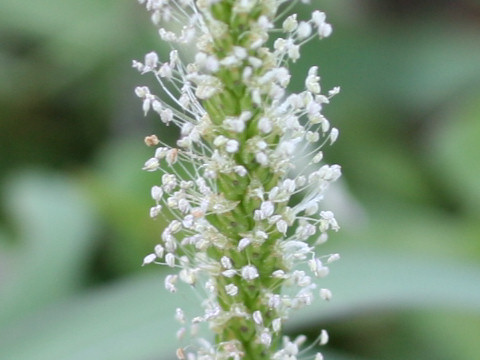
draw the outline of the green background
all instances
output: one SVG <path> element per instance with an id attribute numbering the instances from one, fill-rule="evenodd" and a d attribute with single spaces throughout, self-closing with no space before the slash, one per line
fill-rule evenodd
<path id="1" fill-rule="evenodd" d="M 1 0 L 0 11 L 0 360 L 138 360 L 173 359 L 176 346 L 174 310 L 180 303 L 192 314 L 198 306 L 190 288 L 171 296 L 163 288 L 163 267 L 140 267 L 143 258 L 159 240 L 164 222 L 149 219 L 150 186 L 159 182 L 157 175 L 139 170 L 153 151 L 143 146 L 143 136 L 155 133 L 171 142 L 175 130 L 164 127 L 154 115 L 144 118 L 133 88 L 138 85 L 155 86 L 151 78 L 141 76 L 131 68 L 131 59 L 143 59 L 144 54 L 154 49 L 165 59 L 168 50 L 161 44 L 145 10 L 133 0 Z M 331 341 L 323 350 L 329 360 L 476 359 L 480 353 L 480 15 L 480 4 L 474 0 L 445 1 L 357 0 L 314 0 L 312 6 L 298 7 L 299 18 L 306 18 L 313 7 L 325 10 L 335 30 L 331 38 L 305 45 L 301 59 L 292 68 L 292 90 L 301 90 L 308 66 L 319 65 L 324 90 L 340 84 L 342 91 L 324 111 L 341 133 L 337 144 L 325 151 L 327 161 L 342 164 L 344 176 L 324 206 L 334 209 L 343 228 L 319 251 L 340 253 L 343 259 L 331 266 L 331 275 L 318 284 L 334 291 L 331 303 L 319 301 L 309 308 L 291 315 L 288 334 L 307 333 L 312 341 L 323 327 L 329 330 Z"/>

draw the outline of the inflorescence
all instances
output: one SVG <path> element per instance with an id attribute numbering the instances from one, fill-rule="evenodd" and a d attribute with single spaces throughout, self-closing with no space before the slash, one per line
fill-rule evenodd
<path id="1" fill-rule="evenodd" d="M 309 305 L 316 294 L 328 301 L 332 295 L 329 289 L 317 289 L 311 277 L 322 278 L 329 274 L 329 264 L 339 258 L 338 254 L 316 256 L 315 246 L 325 242 L 329 230 L 337 231 L 339 227 L 333 213 L 320 207 L 325 191 L 341 174 L 340 166 L 323 163 L 322 147 L 336 141 L 339 133 L 322 114 L 322 109 L 340 89 L 336 87 L 323 95 L 317 66 L 311 67 L 306 75 L 304 92 L 296 93 L 286 92 L 291 76 L 287 65 L 300 59 L 300 47 L 311 39 L 328 37 L 333 31 L 323 12 L 314 11 L 309 19 L 299 20 L 297 14 L 288 14 L 297 1 L 277 0 L 139 0 L 148 10 L 162 40 L 171 44 L 172 49 L 164 60 L 155 52 L 148 53 L 143 62 L 134 61 L 132 66 L 143 74 L 150 73 L 158 80 L 160 95 L 154 95 L 147 86 L 136 87 L 135 93 L 143 102 L 143 112 L 155 111 L 165 125 L 173 124 L 181 130 L 175 147 L 169 146 L 154 135 L 144 138 L 147 145 L 156 147 L 154 156 L 145 162 L 143 170 L 161 172 L 161 183 L 150 190 L 155 204 L 150 210 L 150 217 L 165 216 L 170 220 L 153 252 L 145 257 L 144 264 L 158 263 L 180 270 L 165 277 L 165 288 L 174 294 L 179 281 L 191 285 L 204 294 L 203 313 L 188 319 L 183 310 L 177 309 L 176 318 L 181 324 L 177 337 L 193 336 L 192 344 L 176 351 L 179 359 L 199 360 L 246 359 L 296 360 L 305 338 L 301 336 L 293 340 L 281 336 L 282 328 L 291 310 Z M 212 342 L 198 336 L 198 326 L 206 322 L 215 336 Z M 317 343 L 324 344 L 329 338 L 323 329 Z M 306 263 L 310 273 L 298 267 Z M 324 358 L 317 352 L 316 360 Z M 283 34 L 272 39 L 271 34 Z"/>

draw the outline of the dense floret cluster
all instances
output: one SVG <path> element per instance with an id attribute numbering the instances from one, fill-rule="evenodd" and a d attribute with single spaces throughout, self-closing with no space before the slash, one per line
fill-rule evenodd
<path id="1" fill-rule="evenodd" d="M 316 293 L 325 300 L 332 298 L 329 289 L 317 290 L 313 278 L 324 278 L 329 272 L 328 264 L 338 259 L 338 254 L 316 256 L 315 246 L 327 241 L 327 231 L 340 229 L 333 213 L 320 207 L 320 203 L 328 186 L 341 176 L 340 166 L 323 164 L 322 146 L 335 142 L 339 133 L 322 114 L 322 109 L 340 89 L 336 87 L 323 95 L 317 67 L 311 67 L 306 75 L 304 92 L 290 93 L 287 89 L 291 76 L 287 65 L 299 59 L 301 45 L 314 38 L 327 38 L 333 31 L 323 12 L 314 11 L 308 19 L 300 20 L 296 14 L 287 15 L 295 1 L 271 0 L 139 0 L 150 12 L 162 40 L 172 44 L 173 49 L 165 60 L 155 52 L 148 53 L 143 62 L 134 61 L 132 66 L 142 73 L 154 74 L 159 84 L 158 95 L 145 86 L 136 87 L 135 93 L 143 102 L 143 112 L 155 111 L 163 123 L 178 126 L 181 134 L 174 147 L 168 146 L 154 135 L 145 138 L 147 145 L 156 147 L 154 156 L 146 161 L 143 170 L 160 172 L 161 182 L 150 190 L 155 204 L 150 210 L 150 217 L 165 216 L 171 219 L 153 253 L 145 257 L 144 264 L 159 263 L 179 270 L 166 277 L 165 288 L 176 293 L 179 280 L 204 291 L 203 313 L 189 320 L 180 308 L 175 316 L 182 325 L 177 337 L 195 334 L 199 323 L 208 323 L 215 336 L 214 342 L 198 338 L 187 348 L 178 348 L 177 358 L 195 360 L 248 359 L 296 360 L 305 338 L 291 340 L 281 335 L 282 327 L 290 311 L 311 304 Z M 325 344 L 329 336 L 323 330 L 318 341 Z M 310 273 L 297 267 L 302 263 L 307 263 Z M 272 40 L 271 34 L 283 34 Z M 320 352 L 315 359 L 323 359 Z"/>

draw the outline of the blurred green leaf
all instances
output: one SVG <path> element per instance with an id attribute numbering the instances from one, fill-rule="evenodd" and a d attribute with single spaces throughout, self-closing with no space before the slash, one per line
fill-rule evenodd
<path id="1" fill-rule="evenodd" d="M 468 210 L 473 212 L 474 217 L 478 219 L 480 212 L 480 188 L 479 183 L 480 173 L 480 94 L 477 92 L 466 97 L 455 105 L 451 107 L 440 123 L 435 124 L 431 138 L 429 156 L 439 178 L 458 202 Z"/>
<path id="2" fill-rule="evenodd" d="M 8 249 L 8 265 L 4 272 L 7 276 L 3 279 L 0 301 L 0 323 L 21 316 L 25 316 L 50 302 L 70 295 L 82 286 L 86 260 L 92 250 L 95 227 L 95 215 L 75 182 L 64 176 L 42 173 L 29 172 L 31 173 L 19 173 L 9 179 L 4 189 L 7 205 L 13 225 L 16 229 L 16 241 Z"/>
<path id="3" fill-rule="evenodd" d="M 150 188 L 161 180 L 158 173 L 153 174 L 140 170 L 144 163 L 151 155 L 152 149 L 146 148 L 140 140 L 124 139 L 107 144 L 100 152 L 93 169 L 83 173 L 82 183 L 89 197 L 108 227 L 109 237 L 105 242 L 105 249 L 103 253 L 103 259 L 107 264 L 111 272 L 116 275 L 141 270 L 140 265 L 143 257 L 152 251 L 154 246 L 158 243 L 162 230 L 166 225 L 166 221 L 160 217 L 154 221 L 149 216 L 149 207 L 154 204 L 150 194 Z"/>

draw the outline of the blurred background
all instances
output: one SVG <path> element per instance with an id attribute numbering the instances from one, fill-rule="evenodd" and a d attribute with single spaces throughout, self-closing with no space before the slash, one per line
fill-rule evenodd
<path id="1" fill-rule="evenodd" d="M 173 135 L 153 116 L 144 118 L 133 88 L 139 85 L 153 85 L 152 79 L 140 75 L 130 67 L 132 58 L 140 60 L 151 50 L 166 54 L 144 8 L 134 0 L 32 1 L 1 0 L 0 7 L 0 360 L 50 360 L 54 359 L 131 360 L 173 359 L 176 347 L 174 309 L 180 304 L 190 310 L 195 304 L 189 288 L 174 296 L 163 291 L 164 268 L 140 266 L 143 258 L 158 243 L 163 223 L 149 219 L 150 187 L 158 182 L 157 175 L 139 170 L 153 151 L 144 146 L 143 137 L 155 132 L 167 139 Z M 332 266 L 331 275 L 318 286 L 332 289 L 334 297 L 330 303 L 319 302 L 302 312 L 294 313 L 288 327 L 289 334 L 308 333 L 313 341 L 323 327 L 329 330 L 331 341 L 323 350 L 328 360 L 477 359 L 480 353 L 480 39 L 480 3 L 476 0 L 314 0 L 312 5 L 298 7 L 299 18 L 306 18 L 313 7 L 325 10 L 335 30 L 331 38 L 304 46 L 302 59 L 294 66 L 292 89 L 301 90 L 308 66 L 319 65 L 325 90 L 340 84 L 342 91 L 324 111 L 341 135 L 336 145 L 326 151 L 327 162 L 342 164 L 344 175 L 330 201 L 343 228 L 325 246 L 325 253 L 340 252 L 343 260 Z"/>

